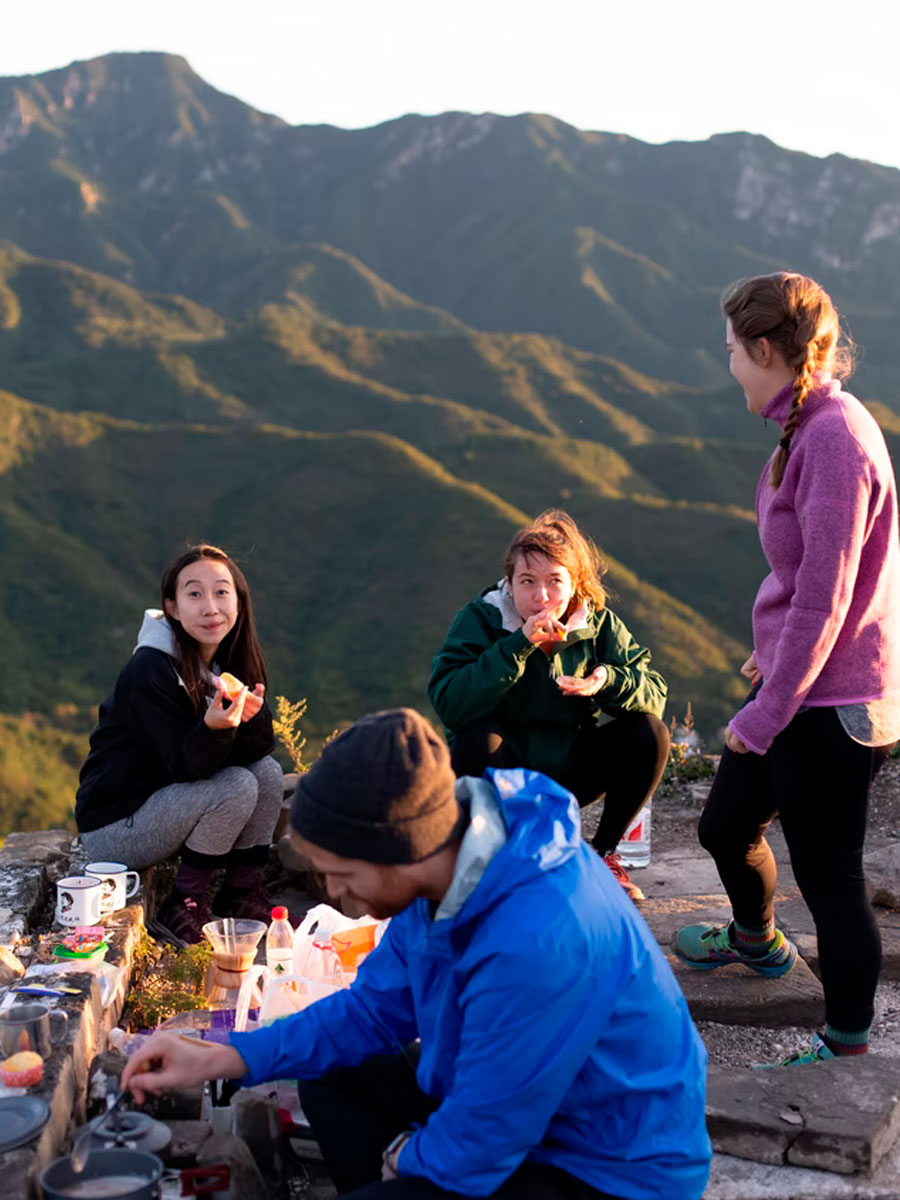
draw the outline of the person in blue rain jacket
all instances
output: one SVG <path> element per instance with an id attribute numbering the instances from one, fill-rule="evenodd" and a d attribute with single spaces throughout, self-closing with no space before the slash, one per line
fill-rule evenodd
<path id="1" fill-rule="evenodd" d="M 295 844 L 325 876 L 330 896 L 362 899 L 374 916 L 392 918 L 380 943 L 362 964 L 353 986 L 258 1031 L 231 1035 L 229 1046 L 193 1048 L 171 1035 L 159 1034 L 129 1062 L 124 1079 L 137 1096 L 213 1077 L 239 1078 L 246 1085 L 277 1078 L 301 1079 L 301 1100 L 338 1189 L 360 1200 L 416 1200 L 457 1195 L 590 1200 L 698 1200 L 706 1187 L 711 1153 L 704 1118 L 706 1055 L 674 976 L 649 930 L 602 860 L 581 841 L 577 800 L 540 773 L 515 767 L 454 781 L 445 744 L 418 714 L 403 708 L 366 717 L 330 743 L 299 785 L 291 816 Z"/>

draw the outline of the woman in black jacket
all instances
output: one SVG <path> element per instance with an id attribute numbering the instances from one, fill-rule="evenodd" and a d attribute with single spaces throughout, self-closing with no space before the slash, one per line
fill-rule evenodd
<path id="1" fill-rule="evenodd" d="M 162 611 L 147 609 L 135 651 L 101 708 L 76 797 L 76 818 L 83 846 L 93 860 L 119 860 L 137 870 L 181 852 L 174 890 L 159 909 L 158 923 L 185 943 L 202 941 L 202 925 L 214 918 L 208 901 L 213 871 L 225 868 L 224 883 L 213 904 L 216 913 L 268 921 L 272 903 L 259 882 L 283 799 L 282 771 L 271 755 L 274 744 L 271 714 L 265 701 L 266 670 L 255 629 L 248 585 L 241 571 L 224 551 L 203 543 L 181 555 L 167 567 L 161 582 Z M 248 682 L 230 690 L 219 676 L 224 671 Z"/>

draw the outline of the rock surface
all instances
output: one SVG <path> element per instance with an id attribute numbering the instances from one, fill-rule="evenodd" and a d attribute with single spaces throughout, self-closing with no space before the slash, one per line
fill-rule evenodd
<path id="1" fill-rule="evenodd" d="M 877 840 L 871 839 L 865 855 L 865 867 L 871 900 L 874 905 L 896 910 L 900 908 L 900 840 Z"/>
<path id="2" fill-rule="evenodd" d="M 0 946 L 0 987 L 7 987 L 23 974 L 25 968 L 17 956 L 4 946 Z"/>
<path id="3" fill-rule="evenodd" d="M 854 1059 L 836 1059 L 812 1065 L 797 1065 L 763 1070 L 711 1068 L 708 1077 L 707 1122 L 715 1150 L 773 1165 L 785 1163 L 845 1174 L 873 1171 L 891 1148 L 900 1130 L 900 1061 L 869 1055 Z"/>
<path id="4" fill-rule="evenodd" d="M 671 939 L 681 926 L 698 923 L 725 923 L 731 918 L 726 896 L 715 895 L 680 897 L 669 900 L 648 899 L 639 906 L 641 912 L 664 951 L 686 998 L 694 1019 L 730 1024 L 745 1024 L 770 1027 L 804 1025 L 814 1028 L 824 1018 L 821 984 L 801 957 L 786 975 L 773 979 L 760 976 L 742 964 L 732 964 L 711 970 L 700 970 L 686 966 L 671 951 Z"/>

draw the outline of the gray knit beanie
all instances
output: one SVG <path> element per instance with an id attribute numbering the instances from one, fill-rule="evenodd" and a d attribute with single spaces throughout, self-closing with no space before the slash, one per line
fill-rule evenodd
<path id="1" fill-rule="evenodd" d="M 291 823 L 296 833 L 314 845 L 343 857 L 381 864 L 420 862 L 459 838 L 468 820 L 455 797 L 455 781 L 446 744 L 420 714 L 406 707 L 365 716 L 326 745 L 311 769 L 300 777 L 292 803 Z"/>

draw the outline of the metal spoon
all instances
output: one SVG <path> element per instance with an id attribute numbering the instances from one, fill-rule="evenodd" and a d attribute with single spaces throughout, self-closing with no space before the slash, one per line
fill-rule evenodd
<path id="1" fill-rule="evenodd" d="M 88 1124 L 75 1140 L 70 1156 L 70 1163 L 74 1174 L 81 1174 L 90 1156 L 90 1144 L 93 1133 L 105 1122 L 112 1112 L 116 1109 L 127 1094 L 127 1089 L 122 1089 L 115 1096 L 110 1092 L 107 1097 L 107 1109 L 95 1124 Z"/>

